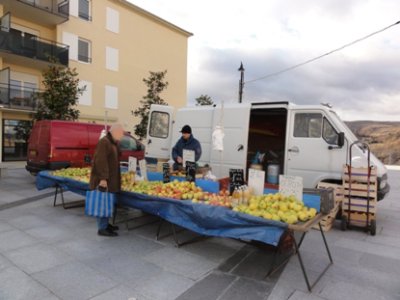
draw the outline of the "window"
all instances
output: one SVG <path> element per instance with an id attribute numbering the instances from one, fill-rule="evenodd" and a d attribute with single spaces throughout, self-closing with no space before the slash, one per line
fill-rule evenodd
<path id="1" fill-rule="evenodd" d="M 107 108 L 118 109 L 118 88 L 113 86 L 107 86 L 109 85 L 105 86 L 105 107 Z"/>
<path id="2" fill-rule="evenodd" d="M 27 159 L 27 143 L 29 136 L 30 129 L 32 128 L 32 121 L 17 120 L 7 119 L 3 119 L 2 128 L 2 134 L 3 138 L 2 143 L 3 161 L 23 161 Z"/>
<path id="3" fill-rule="evenodd" d="M 321 137 L 322 129 L 322 114 L 316 113 L 297 113 L 295 116 L 294 133 L 294 137 L 298 137 L 317 138 Z"/>
<path id="4" fill-rule="evenodd" d="M 91 21 L 90 6 L 90 1 L 88 0 L 79 0 L 79 4 L 78 13 L 79 18 L 89 21 Z"/>
<path id="5" fill-rule="evenodd" d="M 159 112 L 153 111 L 150 118 L 150 126 L 149 135 L 153 137 L 162 138 L 166 138 L 168 137 L 169 125 L 169 114 L 168 114 L 164 112 Z"/>
<path id="6" fill-rule="evenodd" d="M 37 90 L 37 86 L 36 83 L 28 82 L 26 82 L 22 80 L 10 79 L 10 104 L 13 105 L 18 106 L 31 107 L 33 104 L 34 94 Z"/>
<path id="7" fill-rule="evenodd" d="M 69 59 L 74 60 L 76 61 L 78 58 L 78 36 L 77 36 L 74 34 L 67 32 L 63 32 L 62 37 L 62 42 L 65 44 L 69 45 Z"/>
<path id="8" fill-rule="evenodd" d="M 90 42 L 81 38 L 78 38 L 78 60 L 82 62 L 90 63 L 91 62 L 90 53 L 91 47 Z"/>
<path id="9" fill-rule="evenodd" d="M 79 82 L 79 88 L 81 88 L 85 87 L 85 89 L 81 95 L 79 95 L 79 100 L 78 100 L 80 105 L 84 105 L 88 106 L 92 105 L 92 83 L 87 81 L 81 80 Z"/>
<path id="10" fill-rule="evenodd" d="M 138 146 L 136 141 L 133 137 L 124 135 L 126 136 L 123 136 L 120 142 L 120 149 L 123 150 L 136 151 L 138 150 Z"/>
<path id="11" fill-rule="evenodd" d="M 22 98 L 22 82 L 17 80 L 12 80 L 11 78 L 10 83 L 10 99 Z"/>
<path id="12" fill-rule="evenodd" d="M 338 145 L 338 134 L 331 124 L 330 123 L 326 118 L 324 118 L 323 127 L 323 139 L 329 144 L 334 145 Z"/>
<path id="13" fill-rule="evenodd" d="M 109 7 L 107 7 L 106 10 L 106 29 L 110 31 L 115 33 L 119 33 L 119 12 Z"/>
<path id="14" fill-rule="evenodd" d="M 114 48 L 108 47 L 106 47 L 106 69 L 114 71 L 118 71 L 119 63 L 119 50 Z"/>

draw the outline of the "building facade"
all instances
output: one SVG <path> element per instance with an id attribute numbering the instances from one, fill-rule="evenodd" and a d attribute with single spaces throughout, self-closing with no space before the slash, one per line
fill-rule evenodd
<path id="1" fill-rule="evenodd" d="M 85 86 L 85 90 L 79 101 L 80 120 L 99 123 L 120 122 L 127 131 L 133 131 L 133 126 L 139 121 L 130 113 L 139 106 L 139 102 L 148 91 L 142 80 L 150 75 L 149 71 L 156 72 L 167 70 L 166 80 L 170 84 L 161 96 L 170 105 L 178 107 L 185 105 L 187 89 L 187 47 L 190 33 L 124 0 L 0 0 L 1 29 L 0 34 L 0 121 L 1 161 L 26 160 L 26 137 L 23 130 L 29 126 L 38 103 L 32 95 L 43 89 L 42 72 L 52 63 L 76 69 L 81 86 Z"/>

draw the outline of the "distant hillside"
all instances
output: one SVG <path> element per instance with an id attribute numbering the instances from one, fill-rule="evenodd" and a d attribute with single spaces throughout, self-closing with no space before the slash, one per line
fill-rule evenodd
<path id="1" fill-rule="evenodd" d="M 369 144 L 372 153 L 380 159 L 384 163 L 390 165 L 400 165 L 400 122 L 389 122 L 367 121 L 351 121 L 346 123 L 356 136 L 361 140 Z"/>

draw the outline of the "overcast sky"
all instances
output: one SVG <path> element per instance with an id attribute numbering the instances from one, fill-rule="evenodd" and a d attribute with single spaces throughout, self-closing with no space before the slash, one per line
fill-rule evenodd
<path id="1" fill-rule="evenodd" d="M 289 101 L 299 104 L 317 104 L 329 101 L 344 120 L 377 120 L 400 121 L 400 24 L 345 49 L 288 72 L 261 80 L 253 80 L 308 60 L 333 50 L 362 37 L 400 21 L 400 0 L 250 0 L 246 1 L 228 0 L 205 0 L 199 1 L 177 0 L 129 0 L 134 4 L 194 34 L 188 41 L 188 103 L 193 103 L 195 98 L 203 94 L 209 95 L 216 102 L 238 102 L 239 74 L 238 69 L 242 60 L 245 70 L 245 81 L 243 101 Z"/>

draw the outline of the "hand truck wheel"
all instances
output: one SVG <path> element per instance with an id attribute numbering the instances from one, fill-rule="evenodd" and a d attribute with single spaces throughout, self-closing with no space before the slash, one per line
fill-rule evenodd
<path id="1" fill-rule="evenodd" d="M 376 220 L 371 220 L 370 225 L 370 232 L 371 236 L 375 236 L 376 234 Z"/>
<path id="2" fill-rule="evenodd" d="M 342 231 L 346 231 L 347 227 L 347 217 L 346 215 L 342 215 L 341 220 L 341 225 L 340 227 Z"/>

